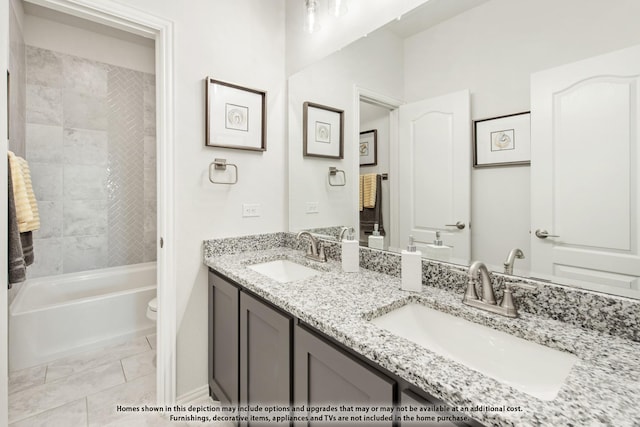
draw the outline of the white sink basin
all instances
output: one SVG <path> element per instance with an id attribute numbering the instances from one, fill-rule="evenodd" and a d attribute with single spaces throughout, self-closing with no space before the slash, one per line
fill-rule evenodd
<path id="1" fill-rule="evenodd" d="M 542 400 L 553 400 L 578 359 L 575 355 L 550 348 L 429 308 L 419 304 L 409 304 L 372 320 L 371 323 L 427 348 L 436 353 L 456 361 L 523 392 Z"/>
<path id="2" fill-rule="evenodd" d="M 317 275 L 322 272 L 299 264 L 285 259 L 286 260 L 278 260 L 247 266 L 251 269 L 265 276 L 282 283 L 287 283 L 303 279 Z"/>

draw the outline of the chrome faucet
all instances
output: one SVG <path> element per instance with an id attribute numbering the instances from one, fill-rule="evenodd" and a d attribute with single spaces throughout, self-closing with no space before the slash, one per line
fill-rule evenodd
<path id="1" fill-rule="evenodd" d="M 509 253 L 507 258 L 504 263 L 504 273 L 511 275 L 513 274 L 513 268 L 515 259 L 523 259 L 525 258 L 524 254 L 521 249 L 517 248 L 513 248 Z"/>
<path id="2" fill-rule="evenodd" d="M 325 253 L 323 248 L 318 241 L 310 232 L 306 231 L 302 231 L 298 233 L 297 237 L 299 240 L 303 236 L 308 236 L 310 240 L 310 244 L 307 248 L 306 257 L 313 260 L 321 262 L 325 262 L 327 261 Z"/>
<path id="3" fill-rule="evenodd" d="M 518 317 L 517 309 L 514 304 L 509 284 L 505 288 L 503 298 L 501 303 L 498 307 L 496 300 L 490 277 L 489 271 L 485 264 L 479 261 L 475 261 L 470 265 L 468 273 L 468 282 L 467 289 L 463 298 L 463 303 L 474 307 L 509 317 Z M 478 273 L 480 274 L 482 289 L 482 298 L 479 299 L 475 288 L 475 284 L 478 277 Z"/>

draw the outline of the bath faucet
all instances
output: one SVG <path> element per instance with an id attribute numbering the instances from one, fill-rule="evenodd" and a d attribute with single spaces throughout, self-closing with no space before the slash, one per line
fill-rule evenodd
<path id="1" fill-rule="evenodd" d="M 513 302 L 511 291 L 509 284 L 505 287 L 503 298 L 501 304 L 497 305 L 489 271 L 485 264 L 479 261 L 475 261 L 470 266 L 468 272 L 468 282 L 467 289 L 462 302 L 467 305 L 509 317 L 518 317 L 517 309 Z M 478 274 L 480 274 L 482 289 L 482 299 L 478 298 L 475 287 L 475 284 L 478 278 Z"/>
<path id="2" fill-rule="evenodd" d="M 513 274 L 513 266 L 516 259 L 524 259 L 525 257 L 523 251 L 518 248 L 514 248 L 509 253 L 507 258 L 504 263 L 504 273 L 511 275 Z"/>
<path id="3" fill-rule="evenodd" d="M 301 239 L 302 236 L 308 236 L 310 240 L 310 244 L 309 245 L 305 256 L 310 259 L 321 262 L 326 262 L 326 256 L 324 250 L 322 246 L 318 241 L 310 232 L 306 231 L 302 231 L 298 233 L 297 238 Z"/>

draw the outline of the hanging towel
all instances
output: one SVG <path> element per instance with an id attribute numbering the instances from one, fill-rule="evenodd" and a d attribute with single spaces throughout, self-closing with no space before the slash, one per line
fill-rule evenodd
<path id="1" fill-rule="evenodd" d="M 20 233 L 20 238 L 25 265 L 28 266 L 32 265 L 34 261 L 34 256 L 33 235 L 31 230 L 27 232 Z"/>
<path id="2" fill-rule="evenodd" d="M 363 195 L 363 183 L 364 183 L 363 179 L 363 175 L 360 175 L 359 178 L 359 210 L 362 211 L 363 211 L 364 205 L 363 207 L 364 202 Z"/>
<path id="3" fill-rule="evenodd" d="M 8 248 L 8 287 L 11 288 L 13 283 L 21 282 L 26 280 L 26 269 L 16 215 L 16 209 L 13 191 L 13 187 L 11 165 L 10 159 L 8 162 Z"/>
<path id="4" fill-rule="evenodd" d="M 33 215 L 27 192 L 21 165 L 16 155 L 10 151 L 8 151 L 9 162 L 10 166 L 14 197 L 16 217 L 19 229 L 24 230 L 29 222 L 33 220 Z"/>
<path id="5" fill-rule="evenodd" d="M 382 186 L 381 175 L 376 175 L 376 198 L 377 202 L 374 208 L 364 208 L 360 213 L 360 227 L 361 241 L 364 242 L 373 231 L 376 223 L 379 225 L 379 231 L 382 236 L 386 234 L 383 223 L 382 210 Z"/>
<path id="6" fill-rule="evenodd" d="M 376 195 L 377 179 L 378 175 L 374 173 L 363 175 L 363 208 L 374 208 L 376 205 Z"/>
<path id="7" fill-rule="evenodd" d="M 35 195 L 33 190 L 29 166 L 25 159 L 17 157 L 19 163 L 21 167 L 23 177 L 26 191 L 32 215 L 32 219 L 26 223 L 23 227 L 20 227 L 20 232 L 22 233 L 34 231 L 40 229 L 40 218 Z M 27 260 L 27 265 L 31 265 L 30 264 Z M 24 243 L 23 248 L 24 250 Z"/>

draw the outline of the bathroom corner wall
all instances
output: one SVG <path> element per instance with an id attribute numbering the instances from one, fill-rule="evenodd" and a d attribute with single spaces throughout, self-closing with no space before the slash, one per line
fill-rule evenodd
<path id="1" fill-rule="evenodd" d="M 40 211 L 41 229 L 34 233 L 35 262 L 28 270 L 29 278 L 46 276 L 155 260 L 155 244 L 146 245 L 145 234 L 155 234 L 155 176 L 145 166 L 155 165 L 155 117 L 155 108 L 153 76 L 137 71 L 39 48 L 26 46 L 26 156 L 31 166 L 34 189 Z M 153 214 L 147 211 L 147 206 L 152 206 Z"/>
<path id="2" fill-rule="evenodd" d="M 10 74 L 9 95 L 10 114 L 9 119 L 9 149 L 17 155 L 21 157 L 25 157 L 25 125 L 26 103 L 25 78 L 25 45 L 22 26 L 24 13 L 19 2 L 9 1 L 9 39 L 10 43 L 9 56 L 9 65 L 8 70 Z"/>

